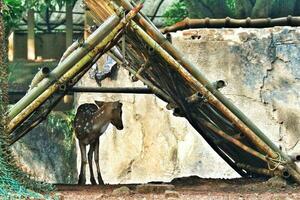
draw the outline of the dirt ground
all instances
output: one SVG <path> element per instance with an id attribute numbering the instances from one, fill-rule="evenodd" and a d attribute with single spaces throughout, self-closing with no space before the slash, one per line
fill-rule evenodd
<path id="1" fill-rule="evenodd" d="M 151 184 L 150 190 L 146 185 L 114 185 L 94 186 L 88 185 L 84 186 L 72 185 L 57 185 L 58 193 L 60 199 L 69 200 L 81 200 L 86 199 L 91 200 L 110 199 L 108 200 L 131 199 L 141 200 L 156 199 L 183 199 L 187 200 L 192 199 L 210 200 L 247 199 L 282 200 L 295 199 L 300 199 L 300 186 L 292 185 L 286 185 L 285 181 L 275 179 L 267 181 L 263 180 L 237 179 L 228 180 L 218 179 L 203 179 L 192 177 L 184 179 L 180 179 L 171 183 L 163 184 L 159 183 Z M 142 187 L 146 187 L 142 190 L 138 189 Z M 174 187 L 171 190 L 170 187 Z"/>

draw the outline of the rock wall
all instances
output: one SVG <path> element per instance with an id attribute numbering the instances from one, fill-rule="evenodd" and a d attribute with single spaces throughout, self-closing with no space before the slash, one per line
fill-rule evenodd
<path id="1" fill-rule="evenodd" d="M 77 169 L 76 160 L 77 156 L 76 151 L 75 141 L 74 137 L 64 134 L 60 128 L 52 125 L 54 124 L 49 125 L 47 120 L 43 122 L 14 144 L 12 147 L 13 152 L 17 160 L 19 166 L 26 172 L 33 176 L 36 180 L 45 181 L 51 183 L 64 183 L 73 184 L 77 183 Z"/>
<path id="2" fill-rule="evenodd" d="M 287 153 L 300 152 L 299 135 L 299 112 L 300 106 L 299 95 L 300 61 L 298 57 L 300 49 L 300 29 L 285 27 L 276 27 L 267 29 L 212 29 L 190 30 L 179 32 L 172 34 L 173 44 L 179 49 L 184 49 L 183 53 L 190 61 L 199 66 L 208 79 L 212 81 L 223 79 L 229 84 L 221 91 L 239 108 L 269 137 Z M 78 104 L 86 102 L 93 102 L 94 99 L 107 101 L 120 100 L 124 103 L 124 130 L 118 131 L 111 126 L 107 132 L 101 138 L 100 158 L 101 172 L 106 183 L 125 183 L 155 181 L 162 180 L 166 181 L 178 176 L 197 175 L 203 177 L 215 177 L 230 178 L 239 176 L 216 155 L 201 137 L 188 123 L 185 119 L 175 117 L 165 109 L 165 103 L 151 95 L 137 95 L 79 94 L 78 99 Z M 127 72 L 119 69 L 117 81 L 108 79 L 102 82 L 103 86 L 141 86 L 141 83 L 132 83 Z M 96 86 L 95 82 L 86 76 L 81 82 L 82 86 Z"/>
<path id="3" fill-rule="evenodd" d="M 300 151 L 300 143 L 298 146 L 300 125 L 299 124 L 300 92 L 300 84 L 299 80 L 300 74 L 300 62 L 299 55 L 300 47 L 299 43 L 300 39 L 300 29 L 287 27 L 277 27 L 266 29 L 224 29 L 212 30 L 206 29 L 194 31 L 187 31 L 174 34 L 173 42 L 176 47 L 186 49 L 185 53 L 188 59 L 199 65 L 203 72 L 210 81 L 221 79 L 226 80 L 229 85 L 221 91 L 230 99 L 270 138 L 285 151 L 289 153 Z"/>
<path id="4" fill-rule="evenodd" d="M 177 48 L 182 50 L 186 57 L 200 68 L 209 80 L 213 81 L 221 79 L 225 80 L 229 84 L 221 91 L 279 146 L 287 153 L 300 152 L 299 136 L 300 132 L 299 118 L 300 104 L 299 98 L 300 90 L 300 29 L 287 27 L 276 27 L 267 29 L 211 29 L 189 30 L 172 34 L 173 43 Z M 106 94 L 78 94 L 76 96 L 76 107 L 83 103 L 99 100 L 111 101 L 120 100 L 123 104 L 123 115 L 124 129 L 118 132 L 111 124 L 106 132 L 100 139 L 100 164 L 103 178 L 106 183 L 130 183 L 154 181 L 167 181 L 180 176 L 197 175 L 201 177 L 215 177 L 230 178 L 238 176 L 229 166 L 216 155 L 202 138 L 189 124 L 184 118 L 175 117 L 165 108 L 166 104 L 152 95 Z M 64 135 L 54 128 L 52 132 L 41 125 L 13 146 L 20 163 L 36 175 L 39 179 L 51 182 L 72 183 L 77 181 L 77 172 L 80 166 L 80 156 L 77 156 L 77 167 L 76 163 L 76 152 L 80 155 L 78 144 L 72 147 L 69 154 L 65 154 Z M 129 73 L 120 68 L 117 73 L 117 79 L 107 79 L 101 82 L 103 87 L 118 87 L 143 86 L 141 82 L 131 82 Z M 80 81 L 79 86 L 97 86 L 96 82 L 87 75 Z M 104 65 L 105 56 L 99 62 L 99 69 Z"/>

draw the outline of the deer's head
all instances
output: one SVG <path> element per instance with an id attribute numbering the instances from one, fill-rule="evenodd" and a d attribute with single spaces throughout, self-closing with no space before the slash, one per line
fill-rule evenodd
<path id="1" fill-rule="evenodd" d="M 98 106 L 100 108 L 104 106 L 104 108 L 103 108 L 105 112 L 109 113 L 111 123 L 119 130 L 121 130 L 125 127 L 123 127 L 122 116 L 122 103 L 120 101 L 110 102 L 95 101 L 95 102 Z"/>

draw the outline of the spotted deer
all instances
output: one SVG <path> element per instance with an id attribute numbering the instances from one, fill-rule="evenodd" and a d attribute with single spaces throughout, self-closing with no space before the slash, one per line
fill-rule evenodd
<path id="1" fill-rule="evenodd" d="M 75 134 L 79 141 L 79 145 L 81 153 L 81 168 L 79 177 L 78 184 L 83 185 L 86 181 L 86 167 L 87 163 L 86 150 L 86 146 L 90 144 L 90 148 L 88 154 L 88 161 L 90 173 L 90 180 L 93 185 L 97 184 L 94 177 L 92 164 L 93 156 L 94 154 L 94 160 L 96 165 L 99 184 L 104 184 L 101 176 L 99 162 L 99 138 L 106 130 L 111 122 L 118 130 L 123 130 L 122 113 L 122 105 L 119 101 L 113 102 L 109 102 L 95 101 L 95 104 L 91 103 L 81 104 L 77 110 L 74 121 L 74 128 Z"/>

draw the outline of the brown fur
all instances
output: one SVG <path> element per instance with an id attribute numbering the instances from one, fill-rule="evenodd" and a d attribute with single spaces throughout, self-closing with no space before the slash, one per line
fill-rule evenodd
<path id="1" fill-rule="evenodd" d="M 88 153 L 88 160 L 91 177 L 91 183 L 96 184 L 93 172 L 92 165 L 92 159 L 94 154 L 94 159 L 96 164 L 98 177 L 98 183 L 103 185 L 103 182 L 100 171 L 99 162 L 99 138 L 105 131 L 111 122 L 118 130 L 123 130 L 122 113 L 122 105 L 119 101 L 115 102 L 109 102 L 95 101 L 96 104 L 84 104 L 80 105 L 77 111 L 74 121 L 74 126 L 75 134 L 78 139 L 81 153 L 81 169 L 78 184 L 85 184 L 86 180 L 86 174 L 85 170 L 87 162 L 86 153 L 86 146 L 90 144 L 90 149 Z"/>

